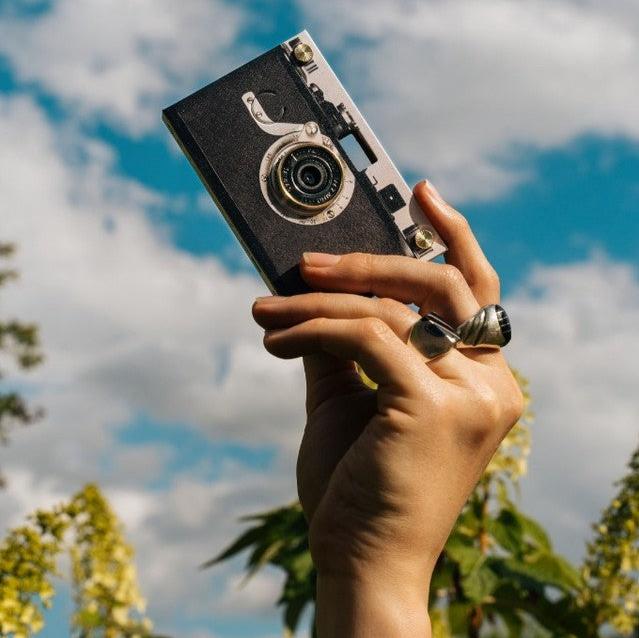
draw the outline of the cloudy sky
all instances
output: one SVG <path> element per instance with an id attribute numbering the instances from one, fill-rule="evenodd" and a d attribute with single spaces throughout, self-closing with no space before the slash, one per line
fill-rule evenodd
<path id="1" fill-rule="evenodd" d="M 281 581 L 278 573 L 265 573 L 240 590 L 242 561 L 203 573 L 196 568 L 241 531 L 237 517 L 294 499 L 293 466 L 303 420 L 303 390 L 300 363 L 274 360 L 261 351 L 261 334 L 250 318 L 251 302 L 266 290 L 161 123 L 161 108 L 307 27 L 410 182 L 426 176 L 467 215 L 502 278 L 505 304 L 515 324 L 510 360 L 530 378 L 537 416 L 529 476 L 523 484 L 522 506 L 549 527 L 558 549 L 578 560 L 591 522 L 605 503 L 638 437 L 639 398 L 636 391 L 639 311 L 639 9 L 633 0 L 591 0 L 379 1 L 244 0 L 26 1 L 0 3 L 0 240 L 17 242 L 21 283 L 2 292 L 2 313 L 40 323 L 47 363 L 18 382 L 48 411 L 44 422 L 14 434 L 11 446 L 0 451 L 10 488 L 0 495 L 0 525 L 15 525 L 34 507 L 50 505 L 95 479 L 103 486 L 135 543 L 140 577 L 158 630 L 187 638 L 270 638 L 279 634 L 279 614 L 273 607 Z M 70 601 L 63 592 L 42 637 L 64 636 Z"/>

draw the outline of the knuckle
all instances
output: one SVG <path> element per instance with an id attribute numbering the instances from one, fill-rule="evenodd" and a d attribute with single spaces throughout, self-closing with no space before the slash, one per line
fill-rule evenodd
<path id="1" fill-rule="evenodd" d="M 485 274 L 486 281 L 492 286 L 499 290 L 500 286 L 500 280 L 499 276 L 497 272 L 493 267 L 489 265 Z"/>
<path id="2" fill-rule="evenodd" d="M 451 208 L 450 209 L 452 217 L 452 223 L 454 227 L 457 232 L 462 233 L 470 231 L 470 225 L 466 217 L 461 213 L 455 209 Z"/>
<path id="3" fill-rule="evenodd" d="M 491 431 L 497 427 L 500 423 L 502 418 L 502 407 L 501 400 L 498 394 L 492 386 L 485 384 L 478 392 L 479 411 L 482 416 L 482 422 L 483 426 L 487 432 Z"/>
<path id="4" fill-rule="evenodd" d="M 446 264 L 441 266 L 442 270 L 441 270 L 446 286 L 455 290 L 459 290 L 461 288 L 465 288 L 467 285 L 466 279 L 459 269 L 452 265 Z"/>
<path id="5" fill-rule="evenodd" d="M 500 295 L 500 288 L 501 288 L 499 276 L 493 267 L 488 264 L 483 270 L 475 283 L 483 289 L 486 295 L 488 295 L 493 299 L 498 299 Z"/>
<path id="6" fill-rule="evenodd" d="M 504 426 L 508 429 L 512 428 L 522 416 L 525 408 L 525 402 L 523 392 L 517 383 L 513 380 L 511 387 L 504 397 L 503 406 L 503 416 Z"/>
<path id="7" fill-rule="evenodd" d="M 473 389 L 472 412 L 473 416 L 471 420 L 466 422 L 461 426 L 461 430 L 464 440 L 468 441 L 473 448 L 483 445 L 486 441 L 494 439 L 498 430 L 500 430 L 501 408 L 497 394 L 493 388 L 487 383 L 477 383 Z"/>
<path id="8" fill-rule="evenodd" d="M 386 297 L 377 299 L 377 303 L 383 315 L 393 316 L 400 315 L 404 315 L 410 312 L 406 305 L 394 299 Z"/>
<path id="9" fill-rule="evenodd" d="M 316 317 L 309 320 L 307 324 L 313 332 L 319 333 L 321 334 L 325 332 L 328 326 L 329 320 L 325 317 Z"/>
<path id="10" fill-rule="evenodd" d="M 387 270 L 387 256 L 361 252 L 349 254 L 351 262 L 348 266 L 352 269 L 352 273 L 368 290 L 375 285 L 377 279 Z"/>
<path id="11" fill-rule="evenodd" d="M 377 317 L 367 317 L 360 320 L 359 328 L 363 338 L 366 339 L 385 340 L 389 338 L 390 328 L 386 323 Z"/>
<path id="12" fill-rule="evenodd" d="M 358 271 L 364 274 L 370 274 L 374 267 L 374 256 L 369 253 L 360 252 L 350 253 L 348 258 L 351 263 L 350 265 L 354 267 Z"/>

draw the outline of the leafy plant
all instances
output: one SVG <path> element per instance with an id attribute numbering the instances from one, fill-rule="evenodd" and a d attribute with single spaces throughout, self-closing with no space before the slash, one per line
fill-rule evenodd
<path id="1" fill-rule="evenodd" d="M 68 501 L 49 510 L 39 510 L 30 516 L 27 524 L 12 530 L 0 544 L 0 635 L 15 638 L 26 638 L 40 631 L 44 625 L 43 611 L 51 606 L 55 591 L 52 577 L 58 576 L 57 559 L 67 549 L 71 555 L 75 609 L 71 624 L 72 635 L 78 638 L 151 638 L 152 623 L 143 615 L 145 604 L 138 587 L 132 547 L 125 541 L 119 521 L 96 485 L 90 483 Z"/>
<path id="2" fill-rule="evenodd" d="M 35 367 L 42 361 L 43 357 L 40 348 L 39 332 L 36 325 L 19 321 L 14 319 L 0 321 L 0 354 L 9 364 L 25 370 Z M 27 425 L 41 417 L 43 413 L 41 409 L 29 406 L 25 399 L 16 391 L 0 390 L 0 443 L 7 444 L 10 429 L 16 425 Z M 0 287 L 18 278 L 18 273 L 13 269 L 0 266 Z M 14 254 L 15 248 L 12 244 L 0 242 L 0 260 L 6 260 Z M 0 487 L 4 486 L 5 481 L 0 474 Z M 0 367 L 0 380 L 6 375 Z"/>
<path id="3" fill-rule="evenodd" d="M 436 566 L 430 592 L 430 607 L 434 638 L 494 636 L 559 637 L 595 637 L 611 626 L 625 636 L 639 626 L 639 552 L 637 545 L 639 518 L 639 451 L 633 456 L 630 475 L 624 480 L 619 494 L 604 514 L 596 539 L 589 547 L 589 557 L 582 572 L 554 551 L 548 535 L 540 524 L 523 513 L 515 503 L 520 479 L 525 475 L 530 447 L 530 397 L 526 380 L 515 372 L 525 397 L 526 408 L 522 417 L 504 440 L 464 508 Z M 308 548 L 306 523 L 299 503 L 242 519 L 255 524 L 205 566 L 212 566 L 248 549 L 247 578 L 268 563 L 285 571 L 286 581 L 278 603 L 282 607 L 285 634 L 290 637 L 296 632 L 304 608 L 314 605 L 315 574 Z"/>
<path id="4" fill-rule="evenodd" d="M 598 626 L 608 624 L 623 635 L 629 635 L 639 627 L 639 447 L 634 453 L 628 465 L 630 472 L 618 483 L 619 491 L 604 511 L 598 524 L 594 525 L 595 538 L 587 547 L 587 557 L 582 570 L 582 576 L 587 585 L 582 594 L 581 604 L 591 609 Z"/>

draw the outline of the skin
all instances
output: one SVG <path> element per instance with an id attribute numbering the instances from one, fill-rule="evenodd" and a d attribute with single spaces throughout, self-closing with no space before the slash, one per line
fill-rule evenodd
<path id="1" fill-rule="evenodd" d="M 500 350 L 486 349 L 454 350 L 430 362 L 406 342 L 412 324 L 422 315 L 433 310 L 457 326 L 484 305 L 499 302 L 499 280 L 462 215 L 447 204 L 428 182 L 421 182 L 413 189 L 416 199 L 449 248 L 444 265 L 402 256 L 385 256 L 357 253 L 335 256 L 307 252 L 299 265 L 303 276 L 316 292 L 291 296 L 258 298 L 253 307 L 253 318 L 265 329 L 264 346 L 273 355 L 285 359 L 303 357 L 307 386 L 307 421 L 297 463 L 298 494 L 309 525 L 310 550 L 318 573 L 316 618 L 318 638 L 396 638 L 431 636 L 427 605 L 430 580 L 436 561 L 462 507 L 503 437 L 519 418 L 523 406 L 521 392 Z M 375 392 L 364 385 L 355 367 L 355 360 L 379 386 Z M 419 308 L 419 314 L 406 305 L 410 302 Z M 373 293 L 373 299 L 360 293 Z"/>

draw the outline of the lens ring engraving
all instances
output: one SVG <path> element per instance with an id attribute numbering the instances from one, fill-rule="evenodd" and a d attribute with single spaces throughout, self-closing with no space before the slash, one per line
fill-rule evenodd
<path id="1" fill-rule="evenodd" d="M 275 161 L 270 174 L 270 184 L 276 198 L 302 215 L 315 214 L 331 205 L 339 196 L 344 185 L 344 173 L 342 161 L 337 155 L 325 147 L 314 144 L 303 143 L 286 148 Z"/>
<path id="2" fill-rule="evenodd" d="M 265 153 L 260 164 L 259 175 L 260 188 L 265 201 L 274 213 L 291 223 L 307 226 L 313 226 L 331 222 L 341 215 L 348 206 L 354 193 L 355 181 L 354 176 L 335 148 L 331 139 L 327 136 L 321 134 L 316 123 L 311 122 L 297 130 L 282 136 L 275 140 Z M 343 171 L 343 187 L 337 197 L 327 205 L 318 209 L 306 210 L 292 206 L 280 193 L 278 184 L 274 179 L 274 172 L 278 162 L 294 148 L 311 145 L 319 146 L 326 149 L 337 157 Z"/>

